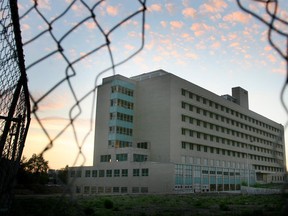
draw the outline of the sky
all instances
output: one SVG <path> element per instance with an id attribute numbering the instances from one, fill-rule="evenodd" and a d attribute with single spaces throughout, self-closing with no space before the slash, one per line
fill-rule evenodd
<path id="1" fill-rule="evenodd" d="M 115 68 L 116 73 L 129 77 L 156 70 L 162 69 L 211 91 L 218 95 L 231 94 L 231 87 L 241 86 L 249 92 L 249 109 L 285 126 L 287 119 L 287 115 L 280 102 L 280 93 L 286 78 L 286 64 L 283 58 L 272 48 L 267 39 L 268 27 L 264 25 L 258 20 L 239 9 L 236 0 L 148 0 L 145 16 L 145 43 L 142 51 L 125 63 Z M 101 2 L 93 11 L 100 26 L 100 31 L 91 17 L 67 35 L 66 33 L 84 18 L 91 14 L 80 1 L 76 1 L 63 16 L 52 23 L 52 29 L 53 37 L 60 42 L 65 58 L 58 51 L 34 65 L 37 60 L 56 50 L 58 46 L 48 32 L 43 33 L 35 40 L 29 42 L 33 37 L 49 27 L 44 20 L 34 9 L 20 19 L 29 87 L 32 97 L 36 100 L 45 96 L 38 104 L 37 114 L 50 137 L 54 139 L 61 130 L 70 123 L 69 116 L 78 116 L 73 123 L 75 134 L 72 126 L 68 127 L 53 143 L 53 147 L 44 153 L 44 158 L 49 161 L 50 168 L 62 168 L 68 165 L 92 165 L 94 138 L 94 130 L 95 107 L 93 103 L 96 95 L 90 94 L 81 102 L 81 106 L 71 110 L 75 102 L 75 97 L 79 99 L 100 84 L 103 78 L 113 74 L 112 70 L 100 73 L 111 65 L 111 60 L 107 46 L 102 48 L 78 62 L 77 60 L 96 48 L 101 46 L 106 40 L 101 31 L 108 32 L 121 20 L 140 8 L 141 4 L 135 0 L 116 0 Z M 115 63 L 123 61 L 141 47 L 142 18 L 140 13 L 123 24 L 109 35 L 110 47 Z M 50 142 L 33 115 L 23 154 L 28 158 L 34 153 L 40 153 Z M 72 0 L 39 0 L 37 8 L 49 23 L 65 10 Z M 243 5 L 267 21 L 271 20 L 265 10 L 264 4 L 250 0 L 242 0 Z M 57 86 L 47 97 L 46 92 L 62 79 L 74 73 L 67 65 L 67 60 L 72 63 L 77 75 Z M 18 2 L 20 18 L 33 4 L 33 0 L 24 0 Z M 288 21 L 287 1 L 280 1 L 277 15 Z M 272 40 L 285 53 L 285 37 L 272 33 Z M 276 22 L 276 27 L 288 33 L 288 27 Z M 91 8 L 96 1 L 86 0 L 87 6 Z M 288 132 L 285 132 L 286 140 L 288 140 Z M 287 101 L 287 92 L 283 99 Z M 89 137 L 84 136 L 90 131 Z"/>

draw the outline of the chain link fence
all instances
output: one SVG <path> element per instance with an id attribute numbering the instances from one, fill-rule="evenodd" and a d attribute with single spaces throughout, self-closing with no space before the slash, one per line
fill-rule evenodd
<path id="1" fill-rule="evenodd" d="M 10 207 L 12 199 L 12 190 L 24 146 L 24 144 L 28 129 L 30 120 L 30 112 L 29 95 L 25 70 L 22 46 L 17 5 L 15 1 L 2 0 L 0 3 L 1 10 L 0 33 L 0 57 L 1 55 L 0 63 L 1 67 L 0 80 L 0 213 L 7 213 Z"/>
<path id="2" fill-rule="evenodd" d="M 77 150 L 75 157 L 75 165 L 82 158 L 82 165 L 86 161 L 82 149 L 93 130 L 95 114 L 95 97 L 99 80 L 104 75 L 112 75 L 116 73 L 116 68 L 131 59 L 143 49 L 145 41 L 145 28 L 146 0 L 125 1 L 131 9 L 120 16 L 116 16 L 111 23 L 107 24 L 101 15 L 104 7 L 113 17 L 113 8 L 108 8 L 110 1 L 101 0 L 97 1 L 81 0 L 51 1 L 49 5 L 45 0 L 35 0 L 23 3 L 19 1 L 19 11 L 20 17 L 18 17 L 17 1 L 0 0 L 1 13 L 0 38 L 1 47 L 0 102 L 0 151 L 1 155 L 0 164 L 0 195 L 1 209 L 7 209 L 11 202 L 9 198 L 13 181 L 21 156 L 30 120 L 30 112 L 33 123 L 37 124 L 47 143 L 40 154 L 45 153 L 54 146 L 56 141 L 68 133 L 73 137 Z M 250 0 L 264 7 L 270 19 L 264 18 L 250 10 L 241 0 L 235 0 L 240 8 L 259 20 L 268 27 L 267 37 L 270 44 L 286 62 L 288 62 L 287 45 L 283 48 L 273 42 L 273 35 L 277 33 L 288 40 L 287 28 L 288 22 L 278 17 L 278 0 Z M 70 102 L 66 104 L 63 116 L 56 116 L 63 122 L 54 130 L 50 128 L 47 119 L 51 119 L 54 114 L 42 112 L 47 105 L 47 101 L 59 100 L 68 97 Z M 134 31 L 138 38 L 137 48 L 130 52 L 119 56 L 115 54 L 118 42 L 125 39 L 125 28 L 135 22 L 139 25 Z M 82 70 L 94 60 L 97 56 L 100 60 L 99 64 L 94 64 L 93 74 L 89 74 L 89 81 L 86 86 L 79 87 L 78 82 L 87 77 Z M 45 89 L 39 91 L 35 88 L 28 93 L 25 69 L 31 80 L 37 82 L 38 90 L 45 81 Z M 82 136 L 80 136 L 81 126 L 80 122 L 83 116 L 90 120 Z M 288 110 L 284 100 L 284 93 L 288 82 L 287 78 L 281 93 L 281 101 L 288 114 Z M 19 22 L 20 20 L 21 26 L 25 36 L 21 40 Z M 83 29 L 90 30 L 92 35 L 83 35 Z M 116 32 L 124 35 L 122 39 L 113 36 Z M 22 47 L 22 42 L 24 50 L 31 50 L 25 54 L 25 67 Z M 34 18 L 35 27 L 26 25 Z M 79 45 L 79 37 L 83 40 Z M 100 61 L 105 58 L 105 63 Z M 58 96 L 63 94 L 63 98 Z M 31 109 L 29 102 L 30 97 Z"/>

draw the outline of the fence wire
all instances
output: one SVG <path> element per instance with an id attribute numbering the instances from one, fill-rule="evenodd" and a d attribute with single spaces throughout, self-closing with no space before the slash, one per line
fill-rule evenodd
<path id="1" fill-rule="evenodd" d="M 114 24 L 109 26 L 104 25 L 99 14 L 108 1 L 101 0 L 99 1 L 79 0 L 61 1 L 62 6 L 57 8 L 52 8 L 58 13 L 52 15 L 47 12 L 45 2 L 34 0 L 30 4 L 22 13 L 19 21 L 25 23 L 25 19 L 33 16 L 40 20 L 42 29 L 34 34 L 24 39 L 23 44 L 25 49 L 43 39 L 51 42 L 52 46 L 43 56 L 35 58 L 26 65 L 27 74 L 32 73 L 35 67 L 40 74 L 41 72 L 37 66 L 42 65 L 54 58 L 62 59 L 63 70 L 58 70 L 57 67 L 50 66 L 50 70 L 56 70 L 58 74 L 58 80 L 54 80 L 54 82 L 46 92 L 36 92 L 30 91 L 30 98 L 32 102 L 31 109 L 34 118 L 41 128 L 48 141 L 41 154 L 52 148 L 56 140 L 69 130 L 73 131 L 74 140 L 77 145 L 78 151 L 74 164 L 81 158 L 84 165 L 86 158 L 82 151 L 83 146 L 92 131 L 95 107 L 95 93 L 97 89 L 98 80 L 103 74 L 108 72 L 111 75 L 116 73 L 116 68 L 130 59 L 142 50 L 144 46 L 146 0 L 127 1 L 130 5 L 134 5 L 134 11 L 131 11 L 121 19 L 115 20 Z M 56 133 L 50 132 L 45 124 L 41 115 L 41 106 L 49 97 L 62 88 L 66 88 L 66 93 L 72 98 L 73 102 L 67 112 L 68 114 L 66 123 Z M 139 47 L 121 59 L 115 58 L 113 49 L 121 38 L 114 38 L 114 32 L 119 31 L 128 23 L 136 19 L 139 20 Z M 86 91 L 84 95 L 79 96 L 73 78 L 81 79 L 84 70 L 76 69 L 79 64 L 84 64 L 87 59 L 98 53 L 102 53 L 107 52 L 105 61 L 110 63 L 101 70 L 95 67 L 93 77 L 95 80 L 94 84 Z M 79 33 L 89 25 L 93 27 L 93 33 L 99 37 L 96 43 L 89 43 L 87 50 L 79 56 L 75 55 L 73 59 L 68 52 L 74 44 L 69 42 L 70 38 L 77 37 Z M 79 128 L 76 122 L 83 113 L 83 109 L 87 109 L 85 100 L 91 100 L 89 128 L 81 139 L 78 132 Z M 77 22 L 73 22 L 61 27 L 58 24 L 67 18 L 64 17 L 73 15 Z M 42 76 L 46 76 L 47 71 L 44 71 Z M 82 14 L 74 14 L 78 12 Z"/>
<path id="2" fill-rule="evenodd" d="M 17 1 L 0 0 L 0 7 L 1 18 L 0 23 L 0 214 L 8 214 L 12 201 L 12 190 L 22 154 L 30 120 L 30 110 L 29 95 L 25 70 L 22 46 L 17 5 Z"/>
<path id="3" fill-rule="evenodd" d="M 252 2 L 257 3 L 258 8 L 264 7 L 266 12 L 265 17 L 263 14 L 262 16 L 256 13 L 249 9 L 249 5 L 243 3 L 246 1 L 241 0 L 237 0 L 238 6 L 245 12 L 249 14 L 260 21 L 260 22 L 268 27 L 267 35 L 267 39 L 269 43 L 274 49 L 283 59 L 286 63 L 286 78 L 281 90 L 280 96 L 280 100 L 285 111 L 288 116 L 288 109 L 284 97 L 285 91 L 287 87 L 288 83 L 288 22 L 279 16 L 279 5 L 278 0 L 249 0 Z M 274 41 L 277 36 L 283 37 L 286 42 L 282 48 L 282 44 L 278 44 Z M 288 126 L 288 121 L 285 122 L 284 129 L 286 130 Z M 283 166 L 283 162 L 279 165 Z M 286 167 L 283 168 L 286 170 Z"/>

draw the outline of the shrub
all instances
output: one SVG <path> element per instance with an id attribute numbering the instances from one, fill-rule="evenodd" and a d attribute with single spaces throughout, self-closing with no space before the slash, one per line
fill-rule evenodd
<path id="1" fill-rule="evenodd" d="M 105 199 L 104 202 L 104 207 L 107 209 L 112 209 L 114 205 L 113 201 L 109 200 L 110 199 Z"/>

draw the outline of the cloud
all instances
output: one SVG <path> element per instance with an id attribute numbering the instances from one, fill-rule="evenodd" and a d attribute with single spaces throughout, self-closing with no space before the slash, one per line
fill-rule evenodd
<path id="1" fill-rule="evenodd" d="M 91 22 L 86 21 L 88 22 L 85 22 L 84 24 L 88 29 L 92 29 L 96 28 L 96 26 L 95 22 L 91 21 Z"/>
<path id="2" fill-rule="evenodd" d="M 158 12 L 162 11 L 162 8 L 160 4 L 153 4 L 147 9 L 150 11 L 154 11 Z"/>
<path id="3" fill-rule="evenodd" d="M 124 48 L 130 51 L 134 49 L 135 49 L 135 47 L 129 44 L 127 44 L 123 47 L 126 47 Z"/>
<path id="4" fill-rule="evenodd" d="M 106 9 L 106 13 L 107 11 L 108 15 L 113 16 L 117 16 L 119 11 L 118 10 L 118 9 L 115 5 L 115 7 L 108 5 Z"/>
<path id="5" fill-rule="evenodd" d="M 194 8 L 190 7 L 191 8 L 184 8 L 186 9 L 182 10 L 182 13 L 186 19 L 187 18 L 189 17 L 194 18 L 195 17 L 196 11 Z"/>
<path id="6" fill-rule="evenodd" d="M 195 60 L 198 59 L 198 55 L 194 53 L 189 52 L 184 55 L 187 57 L 187 58 Z"/>
<path id="7" fill-rule="evenodd" d="M 24 31 L 29 30 L 31 28 L 30 25 L 29 25 L 25 23 L 24 23 L 22 24 L 21 25 L 21 30 Z"/>
<path id="8" fill-rule="evenodd" d="M 215 30 L 215 27 L 207 25 L 208 24 L 202 23 L 194 23 L 190 28 L 194 33 L 194 35 L 198 37 L 201 36 L 206 33 L 206 32 Z"/>
<path id="9" fill-rule="evenodd" d="M 272 50 L 272 47 L 269 45 L 265 46 L 264 49 L 265 51 L 269 51 Z"/>
<path id="10" fill-rule="evenodd" d="M 268 58 L 270 62 L 275 63 L 277 60 L 275 56 L 271 54 L 270 54 L 266 57 Z"/>
<path id="11" fill-rule="evenodd" d="M 239 45 L 239 42 L 234 42 L 230 44 L 229 47 L 239 47 L 240 43 Z"/>
<path id="12" fill-rule="evenodd" d="M 51 10 L 51 6 L 49 0 L 38 0 L 37 2 L 38 6 L 36 7 L 43 9 Z"/>
<path id="13" fill-rule="evenodd" d="M 214 13 L 223 11 L 228 6 L 226 2 L 223 0 L 209 0 L 208 3 L 206 3 L 202 4 L 199 8 L 201 13 Z"/>
<path id="14" fill-rule="evenodd" d="M 179 29 L 183 27 L 184 23 L 181 21 L 171 21 L 170 23 L 171 29 Z"/>
<path id="15" fill-rule="evenodd" d="M 175 13 L 175 6 L 171 3 L 167 3 L 169 4 L 165 4 L 166 9 L 171 15 L 174 11 Z"/>
<path id="16" fill-rule="evenodd" d="M 163 28 L 166 28 L 167 24 L 167 22 L 165 21 L 161 21 L 160 23 Z"/>
<path id="17" fill-rule="evenodd" d="M 150 28 L 152 27 L 148 24 L 146 22 L 144 26 L 146 30 L 152 29 Z"/>
<path id="18" fill-rule="evenodd" d="M 238 22 L 239 23 L 247 24 L 249 22 L 250 18 L 251 17 L 246 14 L 242 12 L 238 11 L 231 13 L 223 17 L 223 20 L 227 22 L 236 23 Z"/>
<path id="19" fill-rule="evenodd" d="M 213 49 L 217 49 L 221 47 L 221 43 L 217 41 L 215 42 L 211 45 L 212 50 Z"/>

